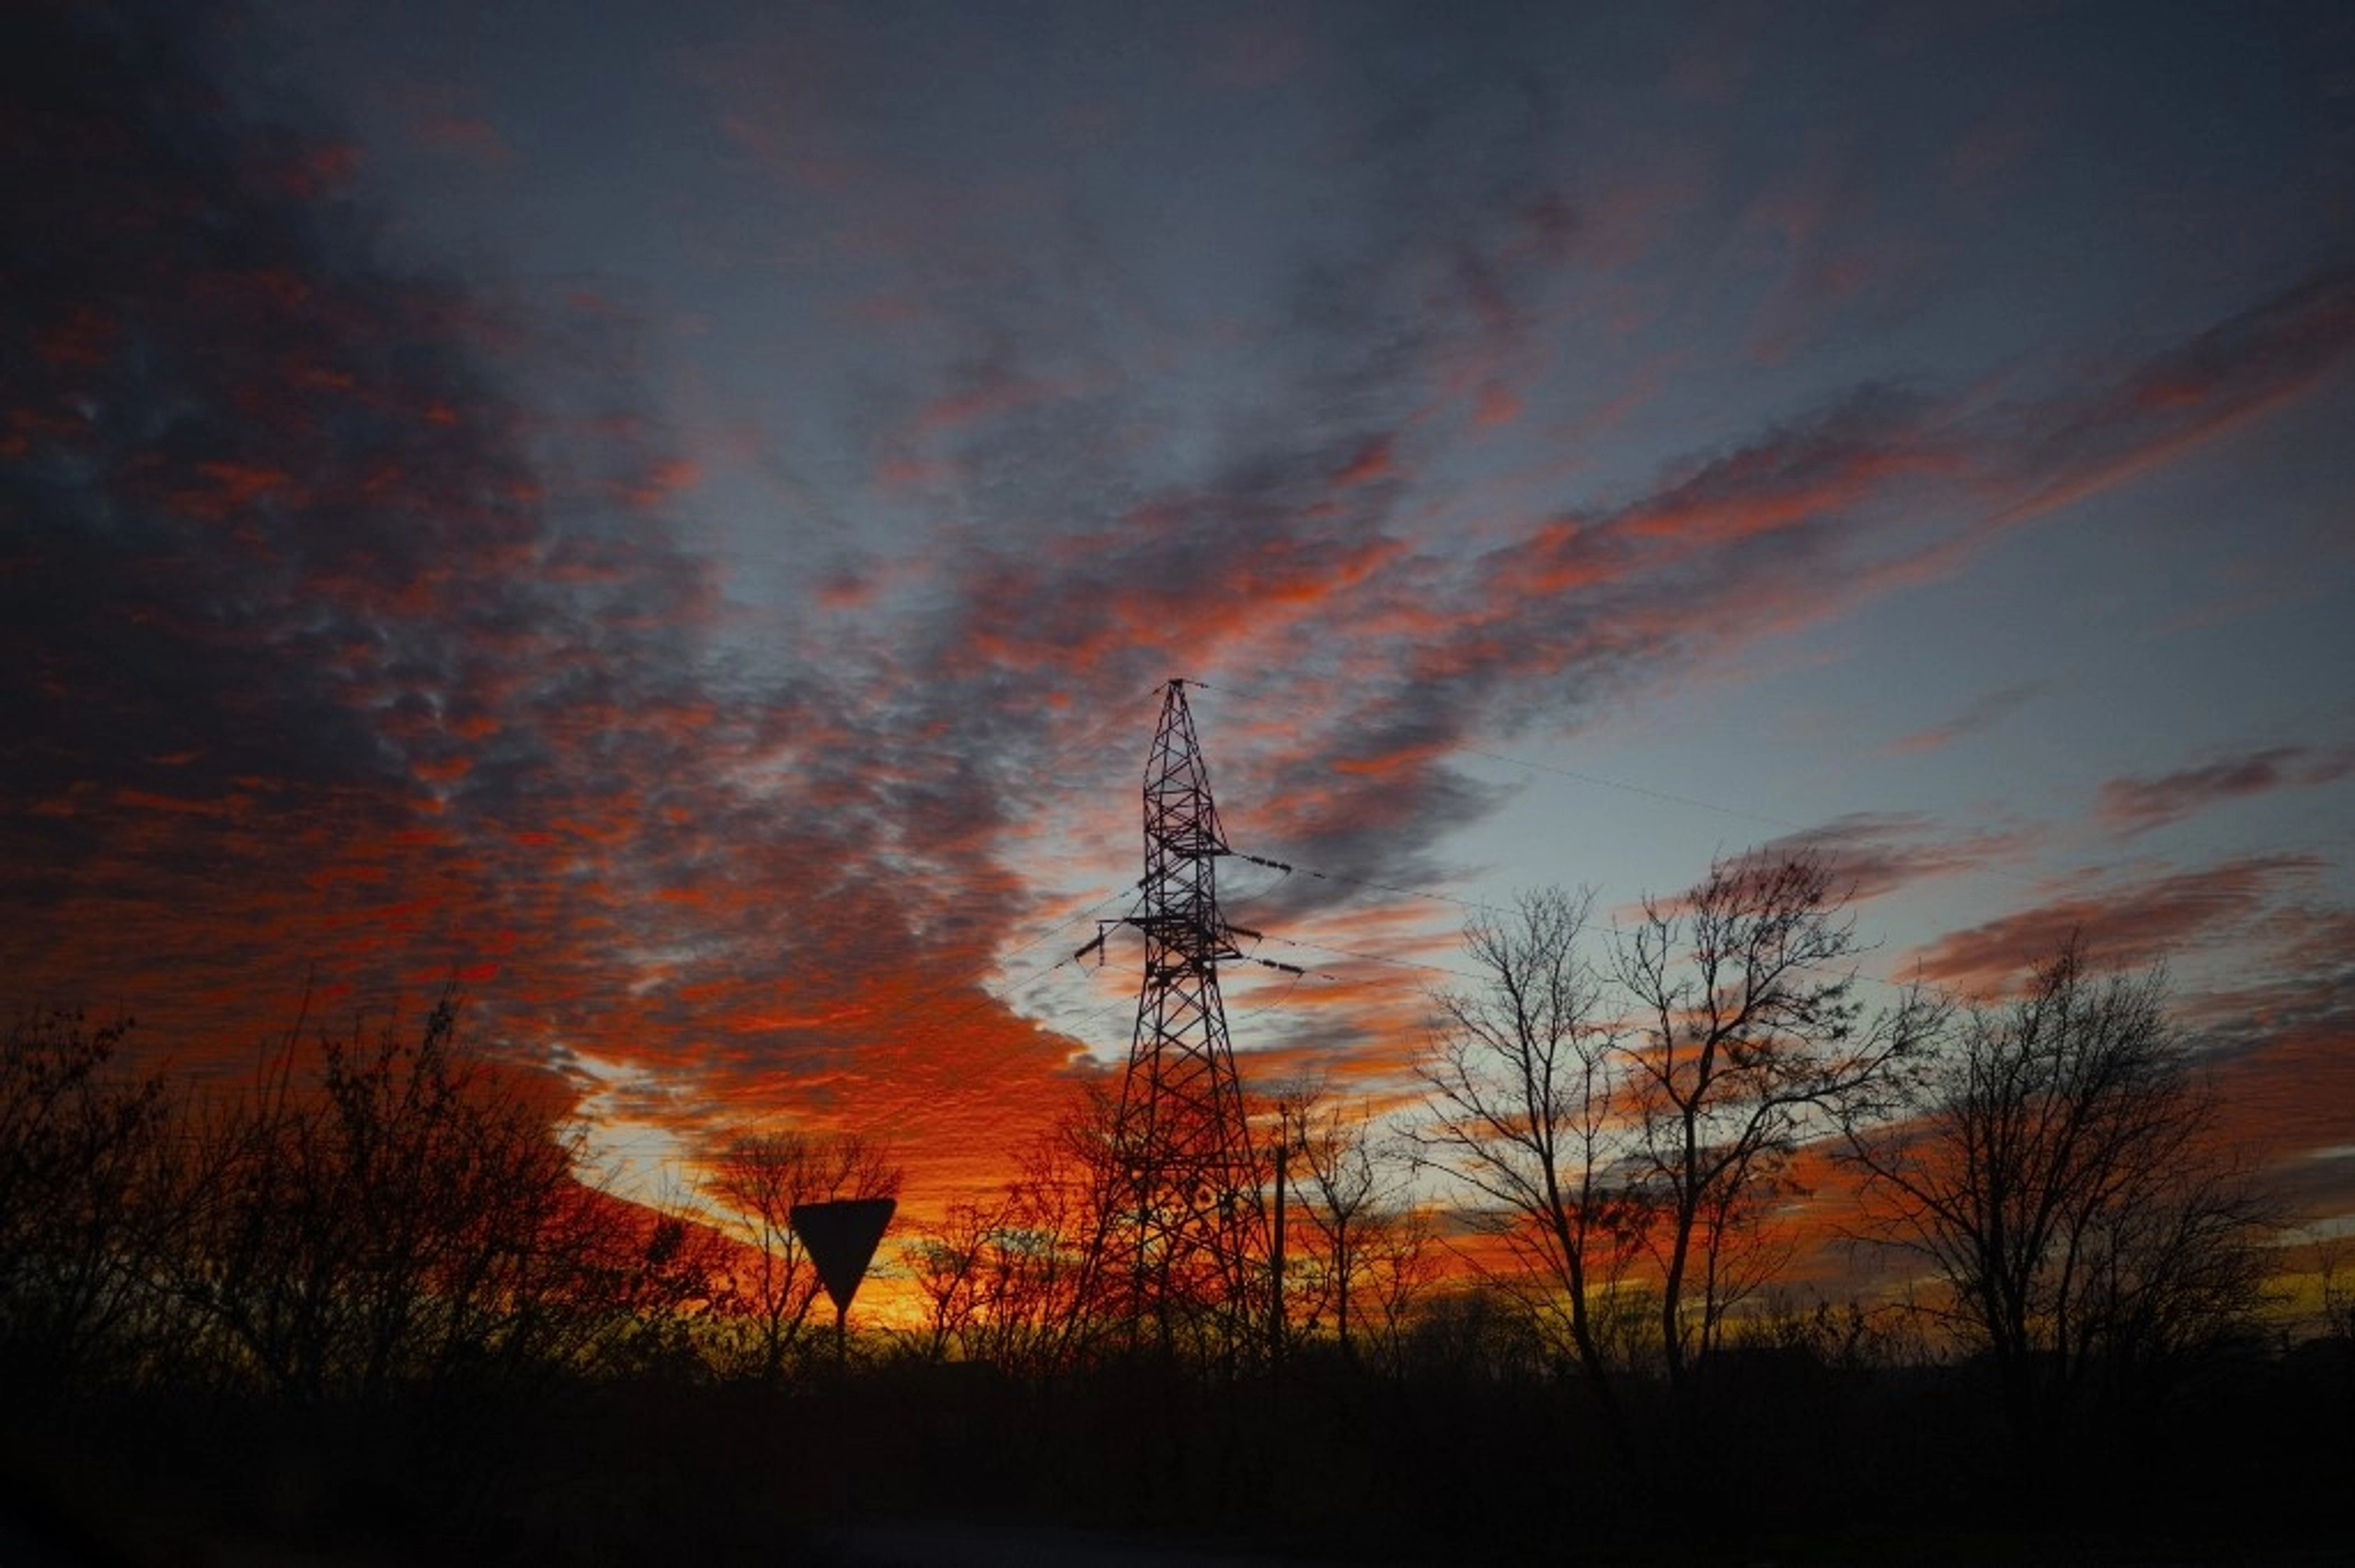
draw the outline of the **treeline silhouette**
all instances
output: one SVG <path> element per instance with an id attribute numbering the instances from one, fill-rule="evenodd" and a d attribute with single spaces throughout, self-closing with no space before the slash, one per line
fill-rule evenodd
<path id="1" fill-rule="evenodd" d="M 2271 1213 L 2213 1136 L 2212 1107 L 2152 977 L 2101 977 L 2073 944 L 2011 1001 L 1970 1006 L 1912 995 L 1869 1017 L 1850 994 L 1837 894 L 1817 864 L 1729 865 L 1653 917 L 1606 971 L 1581 959 L 1582 906 L 1549 893 L 1466 932 L 1475 984 L 1439 1000 L 1422 1109 L 1402 1124 L 1310 1083 L 1262 1092 L 1260 1154 L 1287 1194 L 1283 1260 L 1136 1321 L 1133 1282 L 1091 1252 L 1111 1207 L 1133 1200 L 1107 1096 L 1083 1093 L 1002 1188 L 896 1238 L 909 1320 L 855 1336 L 847 1365 L 810 1324 L 819 1286 L 788 1219 L 796 1202 L 897 1191 L 888 1150 L 866 1139 L 752 1128 L 714 1151 L 699 1204 L 630 1204 L 584 1180 L 580 1134 L 541 1079 L 470 1048 L 452 994 L 408 1026 L 296 1033 L 253 1083 L 213 1085 L 129 1067 L 125 1024 L 49 1012 L 19 1016 L 0 1059 L 1 1543 L 62 1562 L 424 1561 L 624 1562 L 826 1561 L 863 1519 L 1097 1528 L 1316 1562 L 2243 1560 L 2326 1551 L 2355 1391 L 2355 1324 L 2344 1294 L 2292 1326 L 2268 1301 Z M 1899 1260 L 1887 1298 L 1832 1303 L 1793 1288 L 1788 1216 L 1800 1150 L 1834 1150 L 1856 1188 L 1855 1231 Z"/>

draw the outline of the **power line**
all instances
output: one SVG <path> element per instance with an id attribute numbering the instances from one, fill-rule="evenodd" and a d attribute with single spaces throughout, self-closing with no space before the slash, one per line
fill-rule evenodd
<path id="1" fill-rule="evenodd" d="M 1783 817 L 1733 807 L 1594 773 L 1465 744 L 1451 745 L 1451 752 L 1483 759 L 1534 773 L 1547 774 L 1778 830 L 1799 836 L 1802 842 L 1820 842 L 1831 837 L 1834 830 L 1828 824 L 1811 825 Z M 1251 703 L 1262 703 L 1300 712 L 1299 705 L 1226 685 L 1195 681 L 1195 685 Z M 1972 867 L 1982 874 L 2028 886 L 2038 885 L 2039 878 L 1995 865 Z M 1455 900 L 1475 908 L 1492 908 L 1468 900 Z"/>
<path id="2" fill-rule="evenodd" d="M 1509 918 L 1517 912 L 1511 910 L 1434 890 L 1413 888 L 1326 872 L 1235 851 L 1238 857 L 1281 871 L 1378 888 L 1401 896 L 1439 901 Z M 1371 961 L 1429 969 L 1476 983 L 1481 978 L 1442 967 L 1327 947 L 1319 949 Z M 1857 967 L 1849 971 L 1852 977 L 1902 992 L 1911 988 Z M 1603 930 L 1591 921 L 1577 921 L 1572 929 L 1601 935 Z M 1810 972 L 1830 975 L 1838 973 L 1833 967 L 1821 965 L 1800 965 Z"/>
<path id="3" fill-rule="evenodd" d="M 1269 1001 L 1237 1014 L 1231 1022 L 1238 1024 L 1261 1015 L 1286 1004 L 1293 993 L 1307 977 L 1305 970 L 1294 973 L 1289 983 L 1278 996 Z"/>
<path id="4" fill-rule="evenodd" d="M 1442 966 L 1408 959 L 1373 954 L 1312 942 L 1281 937 L 1267 938 L 1298 949 L 1304 948 L 1390 967 L 1411 968 L 1446 975 L 1461 980 L 1476 982 L 1481 978 Z M 1332 980 L 1340 978 L 1321 973 L 1317 978 Z"/>
<path id="5" fill-rule="evenodd" d="M 1540 773 L 1549 773 L 1592 784 L 1612 788 L 1665 802 L 1798 832 L 1809 831 L 1806 825 L 1773 816 L 1731 807 L 1594 773 L 1518 758 L 1474 747 L 1460 746 L 1453 749 L 1459 752 Z"/>
<path id="6" fill-rule="evenodd" d="M 1237 858 L 1289 875 L 1298 874 L 1314 879 L 1348 883 L 1407 897 L 1436 900 L 1483 912 L 1506 913 L 1511 912 L 1498 906 L 1434 890 L 1414 888 L 1335 872 L 1328 872 L 1238 851 L 1234 852 Z M 1268 889 L 1263 889 L 1253 897 L 1264 897 Z"/>
<path id="7" fill-rule="evenodd" d="M 1451 750 L 1540 773 L 1547 773 L 1735 818 L 1800 832 L 1809 830 L 1805 824 L 1769 815 L 1745 810 L 1595 773 L 1536 761 L 1468 745 L 1455 745 Z M 1270 699 L 1225 684 L 1191 681 L 1194 685 L 1248 702 L 1287 705 L 1280 699 Z"/>

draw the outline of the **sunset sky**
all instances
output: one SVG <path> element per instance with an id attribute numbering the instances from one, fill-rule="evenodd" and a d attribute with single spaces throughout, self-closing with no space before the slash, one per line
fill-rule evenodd
<path id="1" fill-rule="evenodd" d="M 1163 681 L 1184 675 L 1233 846 L 1296 867 L 1223 866 L 1229 913 L 1304 976 L 1234 967 L 1227 1002 L 1246 1082 L 1318 1072 L 1346 1093 L 1396 1094 L 1467 913 L 1543 883 L 1591 884 L 1606 917 L 1755 844 L 1813 842 L 1854 876 L 1868 973 L 1995 991 L 2075 927 L 2106 959 L 2169 962 L 2180 1013 L 2210 1037 L 2235 1128 L 2312 1217 L 2355 1213 L 2355 8 L 2297 6 L 858 5 L 310 0 L 211 6 L 26 3 L 1 19 L 0 956 L 9 1003 L 131 1012 L 150 1053 L 229 1073 L 295 1020 L 418 1013 L 455 976 L 477 1036 L 568 1075 L 608 1158 L 683 1183 L 707 1140 L 751 1123 L 859 1128 L 895 1141 L 914 1213 L 1007 1173 L 1012 1147 L 1129 1043 L 1137 950 L 1115 935 L 1102 968 L 1069 961 L 1138 879 L 1138 785 Z"/>

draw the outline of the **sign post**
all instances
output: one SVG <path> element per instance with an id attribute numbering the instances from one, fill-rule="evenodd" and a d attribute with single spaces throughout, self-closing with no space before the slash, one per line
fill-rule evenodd
<path id="1" fill-rule="evenodd" d="M 846 1358 L 846 1312 L 897 1205 L 892 1197 L 877 1197 L 798 1204 L 790 1208 L 789 1224 L 807 1248 L 826 1293 L 834 1305 L 838 1370 Z"/>

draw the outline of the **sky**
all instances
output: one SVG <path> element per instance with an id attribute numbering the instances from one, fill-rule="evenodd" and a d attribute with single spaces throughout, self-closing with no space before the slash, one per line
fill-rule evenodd
<path id="1" fill-rule="evenodd" d="M 130 1013 L 152 1058 L 231 1075 L 296 1023 L 413 1017 L 455 981 L 477 1038 L 563 1076 L 605 1161 L 641 1186 L 691 1183 L 698 1152 L 750 1126 L 860 1130 L 892 1141 L 919 1213 L 1009 1175 L 1016 1147 L 1129 1047 L 1136 943 L 1072 958 L 1134 895 L 1141 775 L 1165 681 L 1183 676 L 1230 844 L 1225 912 L 1264 939 L 1223 978 L 1242 1075 L 1397 1104 L 1465 919 L 1545 884 L 1592 887 L 1603 927 L 1751 848 L 1813 847 L 1850 879 L 1868 989 L 1910 979 L 1996 995 L 2073 930 L 2107 961 L 2165 964 L 2249 1152 L 2314 1220 L 2355 1218 L 2355 14 L 2343 6 L 670 4 L 29 1 L 0 20 L 0 964 L 10 1004 Z"/>

